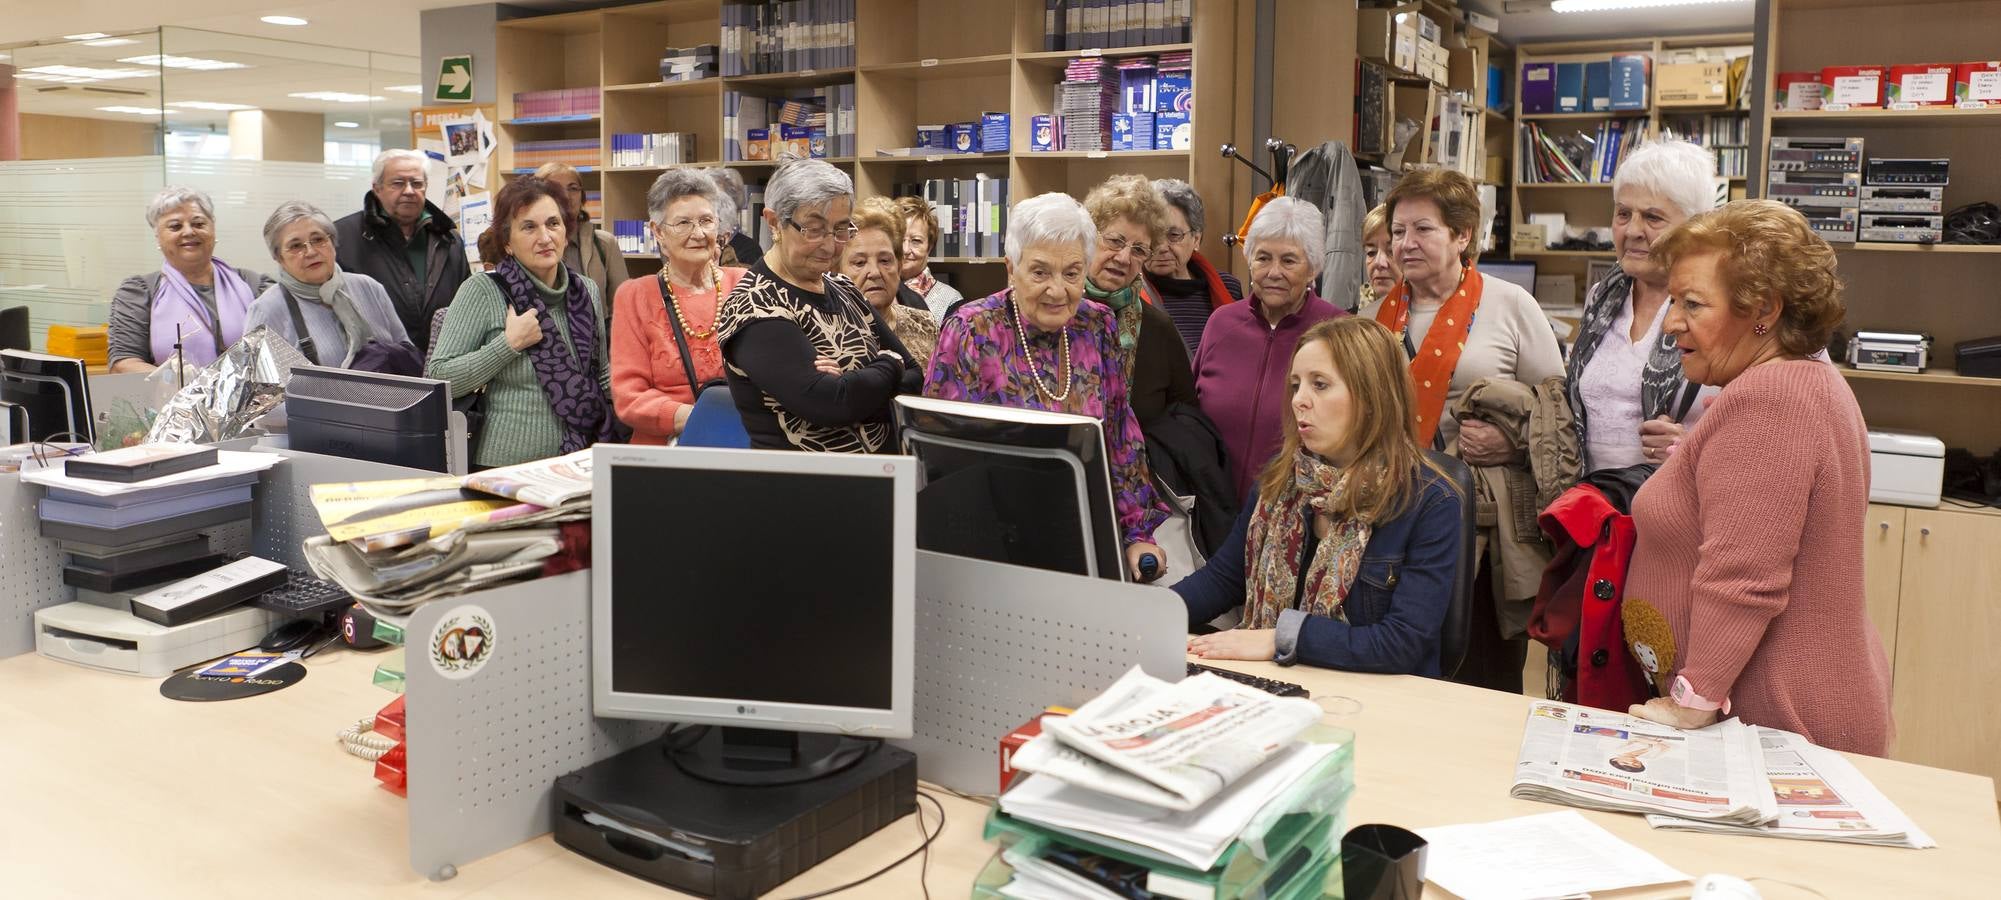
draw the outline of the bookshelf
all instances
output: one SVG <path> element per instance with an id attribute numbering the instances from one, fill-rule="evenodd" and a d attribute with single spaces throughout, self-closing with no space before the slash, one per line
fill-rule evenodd
<path id="1" fill-rule="evenodd" d="M 1196 150 L 1029 152 L 1030 116 L 1050 114 L 1056 87 L 1071 59 L 1096 53 L 1110 59 L 1192 50 L 1194 91 L 1202 98 L 1191 147 L 1212 148 L 1230 140 L 1235 127 L 1237 0 L 1193 3 L 1190 42 L 1055 52 L 1043 48 L 1044 4 L 1038 0 L 855 0 L 854 66 L 663 83 L 657 77 L 661 49 L 721 43 L 724 0 L 664 0 L 605 9 L 501 21 L 497 30 L 499 110 L 498 169 L 512 176 L 516 144 L 525 141 L 596 138 L 606 163 L 613 134 L 665 132 L 695 133 L 697 159 L 682 166 L 726 165 L 739 170 L 754 190 L 777 165 L 773 161 L 723 160 L 726 91 L 767 96 L 832 85 L 855 85 L 855 156 L 828 159 L 854 176 L 858 197 L 889 196 L 896 186 L 937 178 L 1008 178 L 1012 199 L 1058 190 L 1080 197 L 1110 175 L 1128 173 L 1189 180 L 1211 205 L 1219 226 L 1238 203 L 1227 161 Z M 1010 112 L 1010 152 L 879 157 L 876 150 L 911 147 L 919 124 L 977 121 L 982 112 Z M 667 166 L 599 167 L 585 174 L 587 190 L 602 191 L 604 229 L 613 220 L 643 220 L 645 191 Z M 565 88 L 599 88 L 603 112 L 596 117 L 561 121 L 514 121 L 514 94 Z M 991 292 L 1005 285 L 1000 258 L 934 258 L 935 270 L 969 296 Z M 1224 227 L 1210 227 L 1203 253 L 1218 262 L 1230 260 L 1220 240 Z M 656 254 L 628 254 L 628 267 L 638 276 L 659 266 Z"/>
<path id="2" fill-rule="evenodd" d="M 1351 144 L 1361 162 L 1392 170 L 1406 170 L 1418 166 L 1443 166 L 1458 170 L 1480 184 L 1501 185 L 1514 144 L 1505 126 L 1507 115 L 1487 106 L 1490 89 L 1490 64 L 1501 64 L 1503 73 L 1513 68 L 1505 63 L 1513 50 L 1496 36 L 1466 25 L 1457 4 L 1440 0 L 1421 0 L 1367 12 L 1359 21 L 1357 89 L 1358 111 L 1372 109 L 1379 100 L 1373 94 L 1380 89 L 1381 114 L 1357 114 Z M 1441 83 L 1378 52 L 1386 48 L 1370 38 L 1374 30 L 1385 26 L 1379 17 L 1414 11 L 1439 25 L 1440 43 L 1446 54 L 1445 80 Z M 1434 126 L 1456 107 L 1463 118 L 1463 129 L 1446 136 Z M 1394 130 L 1400 119 L 1421 125 L 1406 146 L 1397 147 Z"/>

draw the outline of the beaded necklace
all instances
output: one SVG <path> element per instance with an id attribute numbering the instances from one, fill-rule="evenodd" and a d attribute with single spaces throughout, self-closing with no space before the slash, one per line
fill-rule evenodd
<path id="1" fill-rule="evenodd" d="M 673 288 L 671 278 L 663 278 L 662 283 L 667 291 L 668 298 L 681 322 L 686 323 L 691 322 L 680 305 L 677 295 Z M 720 303 L 720 273 L 717 267 L 710 265 L 708 269 L 712 283 L 712 289 L 717 295 Z M 689 329 L 689 336 L 698 340 L 707 340 L 715 333 L 715 324 L 713 320 L 708 330 L 699 332 Z"/>
<path id="2" fill-rule="evenodd" d="M 1012 311 L 1029 372 L 1039 393 L 1050 401 L 1059 404 L 1064 403 L 1072 390 L 1073 380 L 1067 324 L 1059 333 L 1059 339 L 1063 390 L 1061 394 L 1046 385 L 1038 369 L 1020 311 L 1019 304 L 1010 298 L 1008 304 Z"/>

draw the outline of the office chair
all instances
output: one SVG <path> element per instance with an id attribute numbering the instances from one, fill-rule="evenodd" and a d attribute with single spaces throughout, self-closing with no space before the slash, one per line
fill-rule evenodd
<path id="1" fill-rule="evenodd" d="M 1476 575 L 1476 547 L 1477 529 L 1472 470 L 1463 461 L 1438 451 L 1426 449 L 1425 454 L 1443 470 L 1460 495 L 1462 502 L 1460 548 L 1453 586 L 1441 632 L 1440 673 L 1447 680 L 1454 680 L 1466 657 L 1471 634 L 1471 606 Z"/>
<path id="2" fill-rule="evenodd" d="M 713 385 L 701 391 L 677 441 L 678 446 L 736 449 L 750 449 L 750 439 L 728 388 L 721 385 Z"/>
<path id="3" fill-rule="evenodd" d="M 31 350 L 30 323 L 29 308 L 24 304 L 0 310 L 0 349 Z"/>

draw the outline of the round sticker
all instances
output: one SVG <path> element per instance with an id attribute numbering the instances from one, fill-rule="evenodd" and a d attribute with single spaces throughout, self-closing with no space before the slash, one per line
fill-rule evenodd
<path id="1" fill-rule="evenodd" d="M 493 655 L 495 629 L 490 614 L 480 606 L 462 605 L 447 612 L 431 630 L 426 653 L 434 670 L 444 677 L 456 680 L 470 677 L 478 672 Z"/>

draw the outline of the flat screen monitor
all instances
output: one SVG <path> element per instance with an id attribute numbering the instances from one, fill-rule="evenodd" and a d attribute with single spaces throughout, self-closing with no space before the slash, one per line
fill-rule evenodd
<path id="1" fill-rule="evenodd" d="M 1535 281 L 1537 273 L 1537 265 L 1534 261 L 1480 260 L 1477 268 L 1483 273 L 1518 286 L 1534 297 L 1535 291 Z"/>
<path id="2" fill-rule="evenodd" d="M 593 455 L 592 705 L 597 716 L 725 726 L 724 730 L 830 734 L 867 738 L 907 737 L 912 734 L 916 463 L 907 457 L 599 444 Z"/>
<path id="3" fill-rule="evenodd" d="M 291 449 L 440 472 L 448 471 L 447 444 L 450 413 L 450 397 L 448 381 L 307 365 L 294 366 L 287 388 L 286 406 Z"/>
<path id="4" fill-rule="evenodd" d="M 66 439 L 86 443 L 94 443 L 94 420 L 85 365 L 82 360 L 15 349 L 0 350 L 0 398 L 26 412 L 28 430 L 25 440 L 40 441 L 56 439 L 66 433 L 73 436 Z"/>
<path id="5" fill-rule="evenodd" d="M 918 547 L 924 550 L 1094 577 L 1125 580 L 1126 568 L 1100 421 L 1091 417 L 905 396 L 895 399 L 900 433 L 906 451 L 917 458 L 921 485 L 918 497 Z"/>

